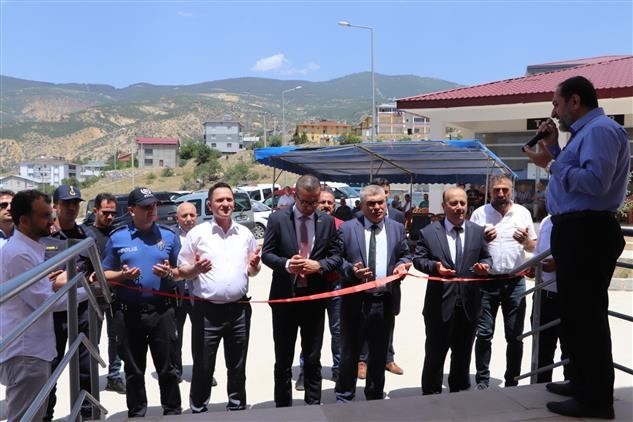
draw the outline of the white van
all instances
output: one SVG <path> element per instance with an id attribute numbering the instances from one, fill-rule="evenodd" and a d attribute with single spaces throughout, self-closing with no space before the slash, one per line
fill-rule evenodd
<path id="1" fill-rule="evenodd" d="M 279 184 L 267 183 L 269 184 L 258 184 L 255 186 L 241 186 L 237 187 L 237 189 L 248 194 L 251 199 L 259 201 L 263 203 L 267 198 L 271 197 L 274 190 L 282 188 Z"/>
<path id="2" fill-rule="evenodd" d="M 340 199 L 343 198 L 346 200 L 346 204 L 351 208 L 354 208 L 356 200 L 360 200 L 360 193 L 355 189 L 351 187 L 346 183 L 328 182 L 324 182 L 322 186 L 330 189 L 334 194 L 336 201 L 336 207 L 340 206 Z"/>

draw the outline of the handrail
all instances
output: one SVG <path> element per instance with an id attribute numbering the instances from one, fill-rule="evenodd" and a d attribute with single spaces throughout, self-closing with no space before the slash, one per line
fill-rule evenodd
<path id="1" fill-rule="evenodd" d="M 104 299 L 108 304 L 113 301 L 105 276 L 95 242 L 91 237 L 77 241 L 71 239 L 67 242 L 69 246 L 51 258 L 0 285 L 0 304 L 5 303 L 44 278 L 54 269 L 66 264 L 67 282 L 60 289 L 49 297 L 5 337 L 0 342 L 0 352 L 4 350 L 45 314 L 53 310 L 57 302 L 65 296 L 67 304 L 68 339 L 70 346 L 53 373 L 44 385 L 21 420 L 29 422 L 45 402 L 61 374 L 68 365 L 70 373 L 70 398 L 72 403 L 81 405 L 85 398 L 93 403 L 93 413 L 98 416 L 100 408 L 107 412 L 99 402 L 98 373 L 96 361 L 103 367 L 107 365 L 100 356 L 95 336 L 97 327 L 96 318 L 103 320 L 103 315 L 96 297 L 84 273 L 77 273 L 76 259 L 79 254 L 90 259 L 96 279 Z M 77 286 L 79 282 L 85 289 L 85 295 L 90 305 L 90 340 L 84 333 L 78 333 L 77 303 Z M 78 348 L 83 344 L 91 355 L 91 386 L 94 396 L 82 390 L 79 383 L 79 371 Z M 73 417 L 74 407 L 68 420 L 76 420 L 77 412 Z"/>
<path id="2" fill-rule="evenodd" d="M 535 295 L 533 302 L 532 326 L 532 330 L 517 336 L 517 340 L 521 340 L 530 336 L 534 336 L 532 344 L 532 371 L 518 376 L 513 379 L 517 381 L 531 376 L 531 383 L 535 383 L 537 379 L 536 375 L 542 372 L 567 364 L 570 359 L 566 359 L 538 369 L 538 352 L 539 334 L 543 331 L 560 324 L 561 322 L 560 318 L 549 322 L 540 326 L 535 326 L 534 321 L 540 321 L 540 295 Z M 541 282 L 542 270 L 542 265 L 541 260 L 551 255 L 551 250 L 549 249 L 534 256 L 522 264 L 513 269 L 512 273 L 517 274 L 531 267 L 537 266 L 535 286 L 525 292 L 522 296 L 523 297 L 541 290 L 548 285 L 555 282 L 555 280 L 551 280 L 547 282 Z M 633 316 L 609 310 L 607 310 L 608 315 L 631 322 L 633 322 Z M 633 375 L 633 369 L 627 367 L 614 362 L 613 364 L 614 368 Z M 617 260 L 616 266 L 633 269 L 633 263 Z M 633 228 L 621 227 L 622 232 L 624 236 L 633 237 Z"/>
<path id="3" fill-rule="evenodd" d="M 49 394 L 71 359 L 77 351 L 80 345 L 84 345 L 94 358 L 99 359 L 99 363 L 105 368 L 106 365 L 96 349 L 83 333 L 80 333 L 75 340 L 69 347 L 67 352 L 40 391 L 31 404 L 21 420 L 27 422 L 32 420 L 35 414 L 48 398 Z"/>
<path id="4" fill-rule="evenodd" d="M 84 400 L 88 400 L 98 407 L 100 413 L 92 414 L 93 418 L 99 418 L 102 411 L 105 415 L 109 411 L 96 399 L 92 395 L 86 391 L 82 389 L 78 398 L 74 404 L 68 417 L 67 416 L 67 420 L 76 420 L 81 410 L 81 406 Z"/>
<path id="5" fill-rule="evenodd" d="M 46 276 L 50 273 L 52 269 L 59 266 L 81 252 L 88 251 L 89 257 L 95 271 L 96 277 L 102 290 L 107 302 L 112 303 L 111 295 L 93 238 L 87 238 L 80 241 L 76 244 L 62 251 L 51 258 L 4 283 L 0 284 L 0 304 L 4 303 Z"/>

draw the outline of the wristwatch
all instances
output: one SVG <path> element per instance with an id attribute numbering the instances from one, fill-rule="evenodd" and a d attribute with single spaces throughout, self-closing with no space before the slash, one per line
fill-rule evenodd
<path id="1" fill-rule="evenodd" d="M 551 166 L 554 162 L 554 160 L 553 159 L 548 162 L 548 163 L 545 167 L 545 171 L 549 174 L 551 174 Z"/>

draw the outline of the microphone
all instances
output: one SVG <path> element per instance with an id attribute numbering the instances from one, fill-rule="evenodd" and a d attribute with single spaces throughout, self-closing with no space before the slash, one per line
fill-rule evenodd
<path id="1" fill-rule="evenodd" d="M 527 147 L 532 147 L 537 144 L 537 142 L 545 138 L 548 134 L 547 132 L 538 132 L 535 136 L 528 141 L 522 148 L 523 151 Z"/>

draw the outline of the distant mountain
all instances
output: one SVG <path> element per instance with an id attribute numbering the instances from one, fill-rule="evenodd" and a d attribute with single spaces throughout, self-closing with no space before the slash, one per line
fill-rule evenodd
<path id="1" fill-rule="evenodd" d="M 131 150 L 135 136 L 174 136 L 184 139 L 201 139 L 203 121 L 221 120 L 227 115 L 243 124 L 245 133 L 255 133 L 262 130 L 265 113 L 268 129 L 281 127 L 281 91 L 299 86 L 303 87 L 286 95 L 286 128 L 292 128 L 296 122 L 311 119 L 333 119 L 355 124 L 365 115 L 370 113 L 371 93 L 371 72 L 362 72 L 322 82 L 295 80 L 280 80 L 250 77 L 227 79 L 182 86 L 161 86 L 144 83 L 137 83 L 121 89 L 101 84 L 58 84 L 26 80 L 0 75 L 0 152 L 4 157 L 1 167 L 11 166 L 23 159 L 47 154 L 69 158 L 102 158 L 116 145 L 121 149 Z M 375 74 L 376 100 L 378 104 L 402 97 L 454 88 L 461 85 L 448 81 L 411 75 L 391 76 Z"/>

